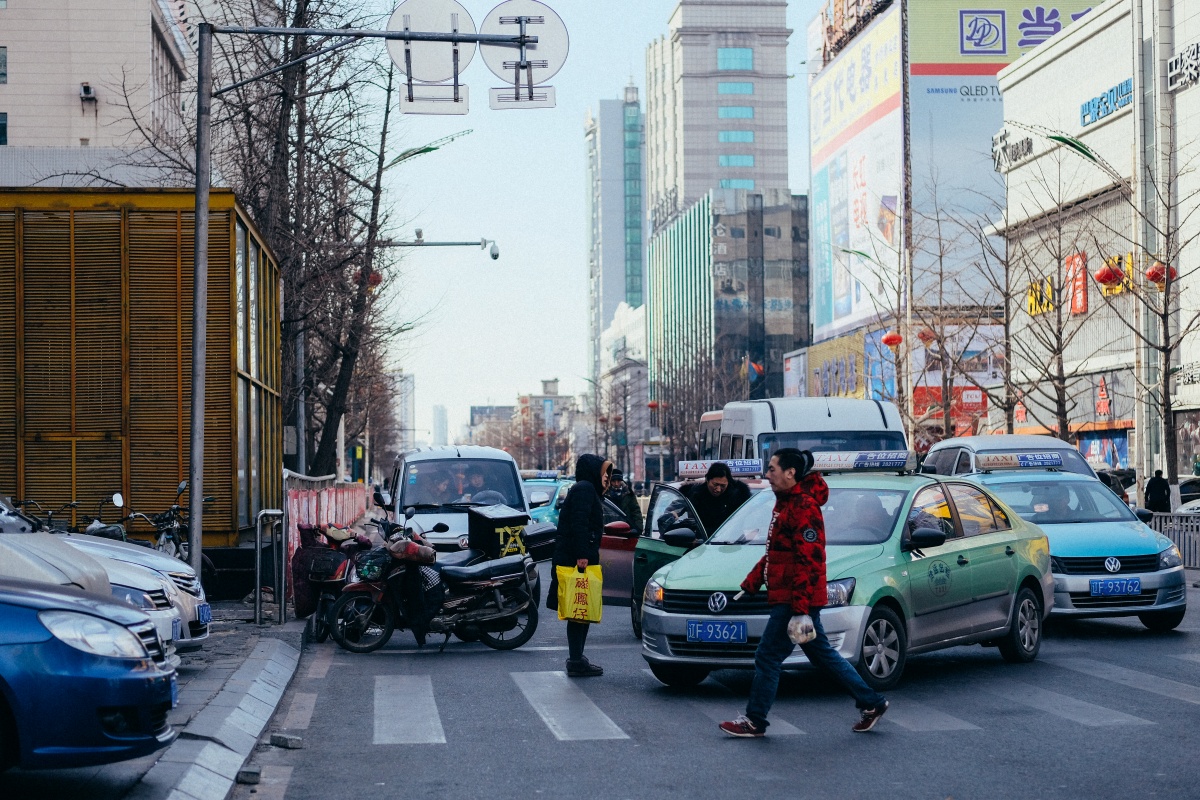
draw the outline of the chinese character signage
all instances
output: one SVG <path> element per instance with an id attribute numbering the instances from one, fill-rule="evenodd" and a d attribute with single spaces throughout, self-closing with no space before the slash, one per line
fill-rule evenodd
<path id="1" fill-rule="evenodd" d="M 1103 93 L 1082 103 L 1081 108 L 1081 126 L 1086 127 L 1107 117 L 1119 110 L 1132 104 L 1133 96 L 1133 82 L 1131 78 L 1109 89 Z"/>
<path id="2" fill-rule="evenodd" d="M 1081 252 L 1070 255 L 1064 261 L 1065 281 L 1070 304 L 1070 310 L 1073 315 L 1087 314 L 1088 310 L 1088 288 L 1087 255 Z"/>
<path id="3" fill-rule="evenodd" d="M 1200 82 L 1200 42 L 1193 42 L 1185 47 L 1168 61 L 1167 75 L 1169 92 L 1174 92 Z"/>

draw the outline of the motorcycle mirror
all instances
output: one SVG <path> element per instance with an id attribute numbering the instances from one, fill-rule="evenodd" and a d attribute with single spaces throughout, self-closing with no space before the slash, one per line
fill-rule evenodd
<path id="1" fill-rule="evenodd" d="M 405 509 L 404 516 L 406 520 L 410 519 L 415 516 L 416 510 L 414 507 L 409 507 Z"/>
<path id="2" fill-rule="evenodd" d="M 445 533 L 449 531 L 449 526 L 444 522 L 439 522 L 434 525 L 432 529 L 433 533 Z"/>
<path id="3" fill-rule="evenodd" d="M 71 508 L 76 508 L 78 505 L 78 501 L 73 501 L 66 507 Z"/>
<path id="4" fill-rule="evenodd" d="M 188 480 L 183 480 L 178 484 L 177 491 L 177 497 L 183 494 L 187 490 L 188 484 Z"/>
<path id="5" fill-rule="evenodd" d="M 123 494 L 119 493 L 113 493 L 111 503 L 118 508 L 123 508 L 124 504 Z"/>
<path id="6" fill-rule="evenodd" d="M 216 496 L 208 495 L 203 498 L 203 503 L 212 503 L 216 502 Z"/>

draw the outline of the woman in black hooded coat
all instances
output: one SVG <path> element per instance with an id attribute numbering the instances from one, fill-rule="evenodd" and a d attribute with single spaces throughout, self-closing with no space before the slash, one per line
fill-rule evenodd
<path id="1" fill-rule="evenodd" d="M 594 454 L 583 454 L 577 461 L 574 485 L 569 489 L 560 512 L 555 550 L 552 561 L 554 567 L 574 567 L 581 570 L 592 564 L 599 564 L 599 553 L 603 530 L 603 512 L 602 497 L 607 488 L 613 464 Z M 589 662 L 583 652 L 590 623 L 567 620 L 567 633 L 569 656 L 566 662 L 566 670 L 569 677 L 589 677 L 603 675 L 603 668 Z M 547 607 L 557 611 L 558 589 L 556 571 L 547 598 Z"/>

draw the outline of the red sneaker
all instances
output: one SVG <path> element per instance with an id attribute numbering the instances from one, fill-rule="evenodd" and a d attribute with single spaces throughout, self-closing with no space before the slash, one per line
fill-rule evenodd
<path id="1" fill-rule="evenodd" d="M 886 699 L 883 703 L 871 709 L 863 709 L 861 712 L 861 719 L 851 728 L 855 732 L 867 732 L 871 730 L 887 710 L 889 705 Z"/>
<path id="2" fill-rule="evenodd" d="M 740 716 L 734 720 L 723 722 L 719 724 L 719 729 L 731 736 L 742 738 L 761 738 L 765 736 L 765 729 L 757 726 L 745 716 Z"/>

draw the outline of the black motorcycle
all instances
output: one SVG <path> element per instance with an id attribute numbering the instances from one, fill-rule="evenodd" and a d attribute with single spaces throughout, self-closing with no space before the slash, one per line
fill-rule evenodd
<path id="1" fill-rule="evenodd" d="M 384 646 L 396 628 L 412 630 L 420 646 L 429 632 L 443 634 L 443 650 L 452 633 L 467 641 L 476 639 L 497 650 L 512 650 L 528 642 L 536 631 L 538 616 L 535 588 L 538 578 L 536 564 L 525 554 L 468 564 L 480 555 L 468 550 L 447 559 L 433 561 L 433 550 L 425 545 L 419 531 L 382 519 L 373 521 L 384 534 L 388 546 L 357 554 L 342 594 L 330 612 L 331 635 L 340 646 L 352 652 L 367 653 Z M 413 509 L 405 512 L 405 526 L 412 519 Z"/>

